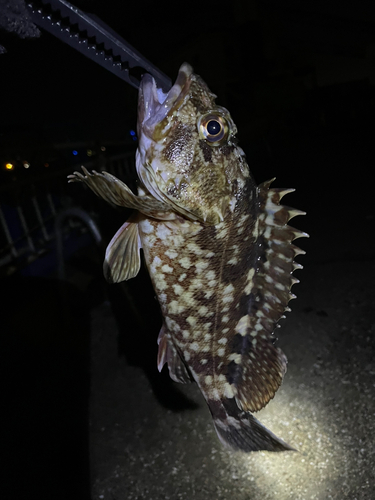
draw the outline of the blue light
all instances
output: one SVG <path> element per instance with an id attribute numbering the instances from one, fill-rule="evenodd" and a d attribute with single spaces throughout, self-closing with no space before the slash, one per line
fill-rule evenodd
<path id="1" fill-rule="evenodd" d="M 136 138 L 138 137 L 134 136 L 131 138 L 135 141 L 138 139 Z"/>
<path id="2" fill-rule="evenodd" d="M 135 136 L 136 134 L 137 133 L 133 130 L 130 130 L 130 134 L 131 136 Z"/>
<path id="3" fill-rule="evenodd" d="M 75 150 L 73 150 L 72 153 L 74 156 L 78 155 L 78 152 Z"/>

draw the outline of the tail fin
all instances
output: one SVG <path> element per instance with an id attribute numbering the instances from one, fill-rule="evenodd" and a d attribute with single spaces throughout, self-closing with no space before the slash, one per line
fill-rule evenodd
<path id="1" fill-rule="evenodd" d="M 246 452 L 263 450 L 272 451 L 296 451 L 295 449 L 277 437 L 249 413 L 240 410 L 236 404 L 234 399 L 227 399 L 223 401 L 208 400 L 208 404 L 214 421 L 215 428 L 219 438 L 223 445 L 234 450 L 238 450 Z"/>

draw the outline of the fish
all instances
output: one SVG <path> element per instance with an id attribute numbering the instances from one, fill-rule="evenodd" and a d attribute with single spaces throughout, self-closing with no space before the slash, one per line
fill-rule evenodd
<path id="1" fill-rule="evenodd" d="M 216 104 L 216 96 L 186 62 L 180 67 L 175 83 L 167 93 L 159 89 L 151 75 L 144 74 L 139 90 L 138 107 L 136 166 L 139 182 L 138 194 L 134 194 L 125 183 L 109 173 L 84 170 L 68 176 L 70 182 L 83 182 L 98 196 L 112 204 L 133 209 L 133 213 L 118 231 L 108 245 L 103 266 L 106 279 L 112 283 L 130 279 L 137 275 L 141 264 L 141 248 L 163 316 L 163 324 L 159 335 L 157 365 L 160 372 L 166 363 L 171 378 L 178 383 L 196 382 L 209 408 L 218 437 L 228 449 L 246 452 L 259 450 L 278 451 L 294 449 L 260 423 L 253 415 L 268 404 L 281 384 L 287 368 L 287 357 L 275 344 L 275 332 L 289 307 L 287 302 L 296 296 L 291 291 L 292 285 L 300 281 L 291 274 L 302 266 L 293 259 L 304 252 L 291 242 L 307 234 L 288 225 L 290 219 L 305 212 L 280 205 L 281 198 L 295 189 L 270 188 L 274 178 L 257 186 L 236 137 L 237 128 L 228 110 Z"/>

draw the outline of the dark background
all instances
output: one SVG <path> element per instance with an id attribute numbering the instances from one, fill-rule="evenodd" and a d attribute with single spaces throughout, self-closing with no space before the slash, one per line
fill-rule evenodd
<path id="1" fill-rule="evenodd" d="M 189 62 L 218 96 L 217 102 L 229 109 L 238 127 L 240 141 L 257 182 L 276 176 L 275 186 L 298 188 L 286 203 L 308 212 L 294 225 L 310 233 L 311 238 L 299 244 L 308 252 L 302 263 L 307 267 L 319 263 L 373 260 L 374 211 L 372 190 L 374 157 L 375 63 L 375 5 L 366 2 L 344 3 L 321 1 L 295 1 L 167 2 L 122 2 L 108 1 L 75 1 L 79 8 L 94 13 L 173 79 L 183 61 Z M 87 424 L 90 309 L 98 299 L 72 285 L 65 285 L 40 277 L 25 279 L 16 275 L 1 281 L 7 296 L 2 305 L 2 332 L 6 362 L 2 364 L 6 375 L 7 454 L 11 472 L 8 498 L 29 498 L 25 492 L 37 491 L 40 498 L 66 498 L 89 498 Z M 40 38 L 20 39 L 15 34 L 0 31 L 0 42 L 8 51 L 0 56 L 0 158 L 4 162 L 11 146 L 25 154 L 48 154 L 53 144 L 80 141 L 123 141 L 124 151 L 129 147 L 129 132 L 136 124 L 137 91 L 44 31 Z M 155 348 L 143 356 L 133 354 L 132 362 L 150 370 Z M 0 181 L 7 184 L 8 178 L 2 163 Z M 141 289 L 132 291 L 139 298 L 145 291 Z M 112 296 L 115 311 L 122 307 Z M 99 263 L 93 272 L 100 277 Z"/>

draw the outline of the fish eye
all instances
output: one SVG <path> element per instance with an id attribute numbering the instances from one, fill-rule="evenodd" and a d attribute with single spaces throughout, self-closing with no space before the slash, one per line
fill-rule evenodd
<path id="1" fill-rule="evenodd" d="M 208 134 L 215 137 L 216 136 L 221 133 L 222 127 L 221 123 L 215 120 L 210 120 L 207 124 L 206 128 Z"/>
<path id="2" fill-rule="evenodd" d="M 229 128 L 227 120 L 219 114 L 210 113 L 201 117 L 198 123 L 198 128 L 200 136 L 209 143 L 214 146 L 219 145 L 227 139 L 229 134 Z"/>

